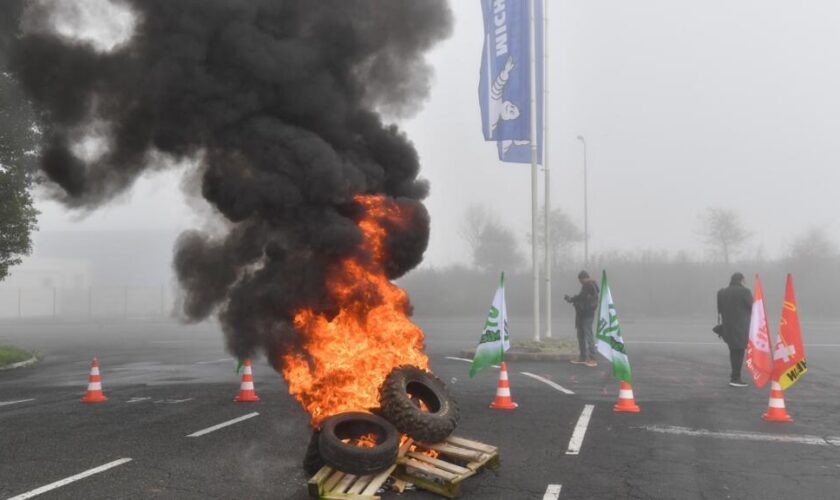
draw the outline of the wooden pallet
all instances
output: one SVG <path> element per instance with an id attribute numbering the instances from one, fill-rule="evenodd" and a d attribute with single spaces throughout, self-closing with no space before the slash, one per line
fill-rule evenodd
<path id="1" fill-rule="evenodd" d="M 481 468 L 486 467 L 495 471 L 500 465 L 498 449 L 493 446 L 462 438 L 450 436 L 444 442 L 433 444 L 414 443 L 416 449 L 409 451 L 401 450 L 393 476 L 397 479 L 451 499 L 461 495 L 460 486 L 462 481 L 477 473 Z M 438 457 L 434 458 L 425 453 L 431 450 L 438 452 Z"/>
<path id="2" fill-rule="evenodd" d="M 475 474 L 484 467 L 496 470 L 500 465 L 498 449 L 493 446 L 462 438 L 451 436 L 441 443 L 429 444 L 414 443 L 410 438 L 401 446 L 396 464 L 376 475 L 356 476 L 325 466 L 308 481 L 309 497 L 328 500 L 380 500 L 376 493 L 390 476 L 395 480 L 395 486 L 400 492 L 406 483 L 411 483 L 418 487 L 451 499 L 460 496 L 460 485 L 463 480 Z M 438 453 L 437 459 L 427 454 L 431 449 Z"/>
<path id="3" fill-rule="evenodd" d="M 380 500 L 376 493 L 396 468 L 396 464 L 380 473 L 373 475 L 357 476 L 339 471 L 326 465 L 308 481 L 308 489 L 310 497 L 329 500 Z"/>

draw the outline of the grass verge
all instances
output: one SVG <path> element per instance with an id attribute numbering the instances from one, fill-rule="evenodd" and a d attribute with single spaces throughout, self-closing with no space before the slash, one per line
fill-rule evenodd
<path id="1" fill-rule="evenodd" d="M 0 345 L 0 368 L 3 368 L 7 366 L 18 362 L 25 361 L 32 358 L 34 354 L 18 347 L 10 346 Z"/>

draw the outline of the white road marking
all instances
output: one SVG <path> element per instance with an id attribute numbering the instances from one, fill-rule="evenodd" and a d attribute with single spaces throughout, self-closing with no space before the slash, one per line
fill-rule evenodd
<path id="1" fill-rule="evenodd" d="M 582 443 L 595 405 L 587 404 L 584 408 L 575 427 L 566 452 L 567 455 L 578 455 L 580 451 Z"/>
<path id="2" fill-rule="evenodd" d="M 145 401 L 150 400 L 153 398 L 149 397 L 133 397 L 126 403 L 130 404 Z"/>
<path id="3" fill-rule="evenodd" d="M 822 446 L 840 446 L 840 436 L 827 436 L 827 437 L 808 435 L 767 434 L 741 431 L 714 431 L 702 429 L 695 429 L 673 426 L 655 426 L 645 426 L 640 428 L 650 431 L 667 434 L 700 437 L 708 437 L 722 439 L 728 439 L 754 441 L 759 441 L 802 444 Z"/>
<path id="4" fill-rule="evenodd" d="M 542 500 L 555 500 L 559 499 L 560 494 L 562 485 L 556 484 L 549 484 Z"/>
<path id="5" fill-rule="evenodd" d="M 85 478 L 93 475 L 132 461 L 132 458 L 123 458 L 86 471 L 81 473 L 55 482 L 8 499 L 9 500 L 21 500 L 28 499 Z"/>
<path id="6" fill-rule="evenodd" d="M 197 437 L 208 434 L 215 431 L 220 429 L 237 423 L 257 416 L 260 414 L 258 412 L 254 412 L 249 414 L 233 419 L 211 427 L 195 432 L 186 436 L 187 437 Z"/>
<path id="7" fill-rule="evenodd" d="M 220 358 L 222 359 L 218 359 L 209 361 L 202 361 L 194 363 L 197 365 L 212 364 L 217 364 L 222 363 L 229 362 L 233 363 L 231 358 Z"/>
<path id="8" fill-rule="evenodd" d="M 457 361 L 461 361 L 471 363 L 474 361 L 471 359 L 456 357 L 446 356 L 445 359 L 447 359 Z M 499 369 L 501 367 L 498 365 L 492 365 L 492 367 Z"/>
<path id="9" fill-rule="evenodd" d="M 194 399 L 195 398 L 185 398 L 187 399 L 182 399 L 178 400 L 172 399 L 158 400 L 154 401 L 154 403 L 159 404 L 163 403 L 164 404 L 178 404 L 190 401 Z"/>
<path id="10" fill-rule="evenodd" d="M 519 372 L 524 375 L 542 382 L 559 391 L 565 394 L 572 395 L 576 393 L 550 380 L 544 378 L 540 376 L 527 372 Z"/>
<path id="11" fill-rule="evenodd" d="M 31 398 L 29 399 L 10 401 L 0 402 L 0 407 L 12 405 L 26 402 L 35 401 L 35 398 Z"/>

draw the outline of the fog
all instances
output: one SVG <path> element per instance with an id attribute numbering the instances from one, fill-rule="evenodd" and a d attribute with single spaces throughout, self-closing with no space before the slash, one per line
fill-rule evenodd
<path id="1" fill-rule="evenodd" d="M 840 128 L 840 61 L 834 54 L 840 43 L 840 5 L 826 1 L 795 4 L 781 1 L 708 2 L 692 4 L 648 0 L 642 1 L 551 2 L 549 33 L 552 199 L 579 226 L 583 226 L 582 149 L 576 135 L 585 135 L 589 148 L 590 252 L 612 268 L 630 265 L 613 255 L 657 255 L 664 261 L 678 257 L 695 263 L 711 260 L 699 236 L 701 215 L 711 206 L 736 212 L 750 234 L 734 261 L 749 276 L 768 261 L 778 262 L 779 273 L 783 273 L 795 239 L 816 226 L 831 243 L 840 241 L 840 231 L 833 188 L 840 183 L 840 147 L 834 136 Z M 499 163 L 494 145 L 483 142 L 477 98 L 482 26 L 479 2 L 450 2 L 456 20 L 453 35 L 428 54 L 436 74 L 429 98 L 415 116 L 387 118 L 402 126 L 419 151 L 423 176 L 431 182 L 431 196 L 425 201 L 432 218 L 430 243 L 420 271 L 473 262 L 469 247 L 459 233 L 465 210 L 474 203 L 489 207 L 514 234 L 521 253 L 528 256 L 527 235 L 530 228 L 530 181 L 528 165 Z M 144 176 L 130 193 L 91 213 L 71 211 L 42 194 L 39 200 L 41 234 L 36 236 L 34 258 L 90 259 L 95 269 L 110 265 L 113 270 L 92 271 L 93 283 L 127 285 L 172 284 L 171 269 L 164 260 L 178 231 L 205 224 L 204 207 L 189 206 L 182 192 L 183 167 Z M 121 249 L 123 264 L 108 264 L 100 254 L 107 239 L 145 243 Z M 63 254 L 57 242 L 69 232 L 89 236 L 89 253 L 81 244 Z M 563 266 L 571 270 L 582 265 L 582 245 L 576 243 Z M 717 267 L 714 283 L 725 284 L 734 265 Z M 484 273 L 491 288 L 497 272 Z M 135 273 L 117 271 L 133 262 Z M 836 268 L 837 259 L 822 264 Z M 143 231 L 132 237 L 126 231 Z"/>

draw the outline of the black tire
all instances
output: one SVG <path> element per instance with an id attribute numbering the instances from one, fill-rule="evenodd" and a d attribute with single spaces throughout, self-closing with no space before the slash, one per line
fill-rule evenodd
<path id="1" fill-rule="evenodd" d="M 432 374 L 414 366 L 405 365 L 394 369 L 387 377 L 380 390 L 380 403 L 383 416 L 395 426 L 399 432 L 403 433 L 418 441 L 429 443 L 441 442 L 454 431 L 458 424 L 460 417 L 458 404 L 450 395 L 443 382 Z M 428 411 L 421 409 L 418 400 L 423 402 Z"/>
<path id="2" fill-rule="evenodd" d="M 326 464 L 343 472 L 356 475 L 374 474 L 385 470 L 396 462 L 400 438 L 396 428 L 386 420 L 374 415 L 358 412 L 348 412 L 333 416 L 322 422 L 319 440 L 319 449 L 321 457 Z M 374 434 L 376 438 L 376 446 L 369 448 L 365 448 L 343 443 L 341 439 L 356 438 L 368 434 Z"/>
<path id="3" fill-rule="evenodd" d="M 313 430 L 303 461 L 303 468 L 308 475 L 313 475 L 319 471 L 325 464 L 321 456 L 319 449 L 319 442 L 320 432 L 317 430 Z"/>

